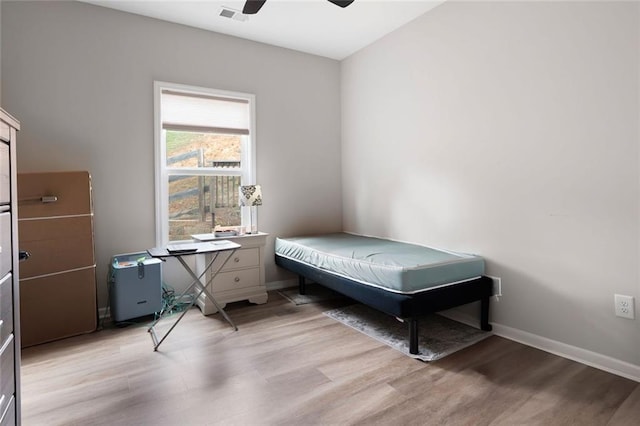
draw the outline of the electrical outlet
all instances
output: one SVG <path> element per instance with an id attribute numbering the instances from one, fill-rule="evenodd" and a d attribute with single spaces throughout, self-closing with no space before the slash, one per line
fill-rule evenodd
<path id="1" fill-rule="evenodd" d="M 615 312 L 616 316 L 630 319 L 634 319 L 635 317 L 634 297 L 630 296 L 616 294 L 614 295 L 615 305 Z"/>
<path id="2" fill-rule="evenodd" d="M 493 280 L 493 289 L 492 296 L 494 296 L 498 297 L 502 296 L 501 285 L 501 277 L 487 276 Z"/>

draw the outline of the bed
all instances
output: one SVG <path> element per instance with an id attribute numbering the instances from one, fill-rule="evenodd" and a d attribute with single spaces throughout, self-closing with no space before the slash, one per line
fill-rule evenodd
<path id="1" fill-rule="evenodd" d="M 307 279 L 336 291 L 357 301 L 407 322 L 409 331 L 409 350 L 411 354 L 418 354 L 418 335 L 419 317 L 428 314 L 480 300 L 480 328 L 490 332 L 489 315 L 489 301 L 492 294 L 492 280 L 484 274 L 484 259 L 479 256 L 454 252 L 385 239 L 346 233 L 334 233 L 323 235 L 284 238 L 275 238 L 275 264 L 298 274 L 299 293 L 304 294 Z"/>

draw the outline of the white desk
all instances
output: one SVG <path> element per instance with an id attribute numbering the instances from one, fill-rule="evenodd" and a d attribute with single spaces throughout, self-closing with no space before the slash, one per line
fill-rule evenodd
<path id="1" fill-rule="evenodd" d="M 223 241 L 208 242 L 188 243 L 188 250 L 168 250 L 168 248 L 153 248 L 146 251 L 153 257 L 163 260 L 172 257 L 178 260 L 193 279 L 190 285 L 176 298 L 176 302 L 171 306 L 161 311 L 157 319 L 152 323 L 148 329 L 154 345 L 155 352 L 161 344 L 185 315 L 188 309 L 192 307 L 197 299 L 203 294 L 214 304 L 225 319 L 237 331 L 237 327 L 223 309 L 217 302 L 211 293 L 206 289 L 206 285 L 200 279 L 208 273 L 212 280 L 233 255 L 240 245 L 231 241 L 221 240 Z M 190 304 L 182 313 L 159 341 L 154 329 L 155 325 L 162 319 L 167 312 L 171 312 L 184 295 L 194 289 L 197 291 Z M 185 261 L 183 257 L 200 254 L 209 254 L 211 259 L 198 276 Z M 221 258 L 220 262 L 216 262 L 219 256 L 227 256 Z M 212 268 L 215 262 L 217 264 L 216 268 Z"/>

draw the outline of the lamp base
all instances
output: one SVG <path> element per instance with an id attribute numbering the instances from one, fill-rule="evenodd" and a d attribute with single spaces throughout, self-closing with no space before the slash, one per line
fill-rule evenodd
<path id="1" fill-rule="evenodd" d="M 258 233 L 257 226 L 257 208 L 254 206 L 250 206 L 250 213 L 249 218 L 250 220 L 249 225 L 247 228 L 246 234 L 256 234 Z"/>

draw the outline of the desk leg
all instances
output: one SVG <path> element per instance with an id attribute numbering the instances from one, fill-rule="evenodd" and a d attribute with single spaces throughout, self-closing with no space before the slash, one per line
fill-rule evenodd
<path id="1" fill-rule="evenodd" d="M 237 327 L 221 306 L 219 305 L 211 293 L 207 290 L 206 286 L 202 283 L 201 278 L 216 260 L 216 256 L 212 260 L 207 266 L 203 272 L 200 277 L 196 276 L 196 275 L 181 257 L 177 257 L 180 262 L 195 281 L 197 287 L 198 283 L 200 285 L 199 292 L 194 299 L 194 303 L 198 298 L 200 294 L 204 293 L 212 302 L 228 323 L 237 331 Z M 212 280 L 221 268 L 225 265 L 228 260 L 233 254 L 233 251 L 222 264 L 215 272 L 212 272 Z"/>
<path id="2" fill-rule="evenodd" d="M 191 307 L 194 305 L 195 301 L 192 301 L 189 306 L 185 309 L 179 317 L 160 340 L 158 342 L 157 336 L 153 328 L 159 319 L 151 326 L 148 330 L 154 343 L 154 351 L 156 351 L 160 345 L 177 325 Z"/>
<path id="3" fill-rule="evenodd" d="M 237 327 L 223 309 L 218 304 L 202 282 L 201 279 L 212 266 L 218 257 L 217 252 L 198 277 L 184 260 L 182 256 L 175 256 L 193 279 L 190 285 L 176 298 L 176 302 L 167 309 L 163 309 L 160 313 L 157 319 L 153 321 L 148 330 L 154 345 L 154 351 L 157 351 L 159 346 L 166 338 L 181 320 L 189 309 L 194 305 L 198 297 L 204 292 L 206 296 L 210 299 L 222 314 L 225 319 L 231 324 L 233 328 L 237 331 Z M 157 323 L 161 320 L 166 312 L 170 312 L 179 302 L 183 296 L 194 288 L 199 290 L 197 294 L 192 300 L 188 307 L 182 313 L 160 340 L 159 340 L 154 328 Z M 212 279 L 224 267 L 235 251 L 231 250 L 222 264 L 214 271 L 212 271 Z"/>

